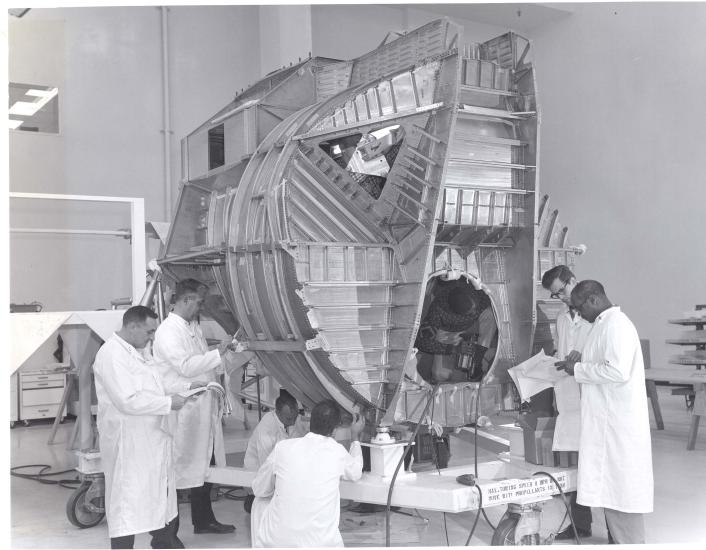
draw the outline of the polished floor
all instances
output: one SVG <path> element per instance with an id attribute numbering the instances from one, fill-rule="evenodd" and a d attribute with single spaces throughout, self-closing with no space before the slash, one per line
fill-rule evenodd
<path id="1" fill-rule="evenodd" d="M 686 451 L 686 442 L 689 420 L 682 396 L 671 396 L 669 388 L 658 387 L 665 424 L 664 431 L 653 430 L 653 460 L 655 475 L 655 510 L 646 519 L 647 543 L 686 543 L 703 548 L 706 541 L 706 426 L 701 427 L 694 451 Z M 109 548 L 106 521 L 92 528 L 80 529 L 68 522 L 65 509 L 72 491 L 57 484 L 44 484 L 28 479 L 11 477 L 11 548 L 38 549 L 61 548 L 80 549 Z M 391 542 L 393 546 L 464 546 L 476 513 L 448 514 L 403 509 L 391 515 Z M 75 456 L 65 448 L 72 429 L 72 422 L 62 424 L 54 445 L 47 445 L 51 423 L 38 422 L 28 427 L 20 425 L 11 430 L 11 467 L 43 463 L 56 471 L 73 468 L 76 464 Z M 237 489 L 228 496 L 222 496 L 212 505 L 219 521 L 236 524 L 236 533 L 226 535 L 193 535 L 188 504 L 180 505 L 181 528 L 179 535 L 187 548 L 249 548 L 249 516 L 244 513 Z M 354 504 L 344 502 L 340 528 L 347 546 L 385 546 L 385 518 L 382 512 L 356 513 Z M 563 504 L 556 498 L 545 503 L 542 518 L 542 540 L 558 528 L 564 514 Z M 248 434 L 237 420 L 228 420 L 226 426 L 227 450 L 234 453 L 242 452 Z M 453 437 L 452 463 L 472 463 L 473 447 L 469 443 Z M 603 545 L 608 541 L 600 510 L 594 510 L 593 537 L 582 540 L 583 544 Z M 490 545 L 492 530 L 481 516 L 469 545 Z M 504 506 L 487 508 L 488 519 L 496 525 L 504 511 Z M 135 548 L 149 547 L 148 535 L 137 535 Z M 70 479 L 76 477 L 73 471 L 51 479 Z M 478 457 L 492 458 L 490 451 L 482 450 Z M 256 422 L 256 412 L 250 411 L 251 424 Z M 37 472 L 38 468 L 27 468 L 19 472 Z"/>

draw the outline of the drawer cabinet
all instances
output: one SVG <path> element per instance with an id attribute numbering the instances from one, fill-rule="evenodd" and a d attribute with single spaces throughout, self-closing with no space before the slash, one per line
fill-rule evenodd
<path id="1" fill-rule="evenodd" d="M 19 419 L 28 424 L 30 420 L 42 418 L 54 418 L 57 414 L 58 409 L 66 384 L 66 375 L 62 373 L 42 372 L 21 372 L 19 383 Z"/>
<path id="2" fill-rule="evenodd" d="M 18 421 L 19 417 L 18 388 L 18 375 L 15 373 L 11 375 L 10 384 L 10 426 L 14 428 L 14 424 Z"/>

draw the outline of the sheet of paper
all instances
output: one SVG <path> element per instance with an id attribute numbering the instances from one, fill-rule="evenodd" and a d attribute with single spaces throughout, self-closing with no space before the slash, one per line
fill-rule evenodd
<path id="1" fill-rule="evenodd" d="M 555 364 L 557 360 L 555 357 L 547 356 L 542 349 L 539 353 L 507 371 L 510 375 L 519 391 L 521 399 L 525 401 L 539 392 L 554 386 L 556 382 L 568 376 L 564 371 L 557 370 Z"/>

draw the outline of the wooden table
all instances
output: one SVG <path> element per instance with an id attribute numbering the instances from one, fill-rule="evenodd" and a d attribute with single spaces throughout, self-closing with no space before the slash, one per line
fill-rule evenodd
<path id="1" fill-rule="evenodd" d="M 662 381 L 681 384 L 689 384 L 693 385 L 695 393 L 695 398 L 687 444 L 687 450 L 694 450 L 699 424 L 700 418 L 706 415 L 706 369 L 688 371 L 683 368 L 675 368 L 651 368 L 645 370 L 645 377 L 648 382 Z M 653 407 L 656 414 L 659 409 L 658 404 L 655 408 L 656 392 L 653 398 Z"/>

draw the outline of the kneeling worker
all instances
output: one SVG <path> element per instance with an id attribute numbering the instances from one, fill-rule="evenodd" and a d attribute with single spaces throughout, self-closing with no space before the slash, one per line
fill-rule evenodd
<path id="1" fill-rule="evenodd" d="M 295 433 L 294 426 L 298 417 L 298 405 L 296 399 L 283 389 L 275 402 L 275 410 L 265 414 L 256 427 L 248 442 L 244 460 L 244 467 L 249 470 L 257 471 L 267 458 L 277 443 L 288 438 L 305 435 L 301 433 Z M 246 512 L 250 512 L 254 495 L 247 495 L 244 503 Z"/>
<path id="2" fill-rule="evenodd" d="M 186 400 L 178 395 L 168 395 L 152 362 L 140 352 L 153 337 L 157 324 L 157 315 L 144 306 L 133 306 L 123 314 L 122 328 L 108 339 L 98 352 L 93 366 L 98 406 L 97 419 L 102 464 L 106 483 L 105 505 L 111 548 L 133 548 L 135 534 L 148 532 L 152 535 L 151 548 L 184 548 L 183 544 L 176 536 L 177 499 L 172 460 L 172 436 L 161 428 L 171 410 L 181 409 Z M 188 389 L 190 385 L 181 382 L 181 386 L 170 389 L 176 392 Z"/>
<path id="3" fill-rule="evenodd" d="M 311 431 L 303 437 L 279 441 L 257 473 L 252 486 L 256 498 L 253 504 L 251 520 L 252 547 L 343 547 L 343 541 L 339 530 L 340 508 L 340 492 L 339 485 L 341 479 L 356 481 L 362 477 L 363 459 L 359 438 L 366 421 L 360 414 L 351 427 L 351 437 L 352 441 L 349 452 L 331 436 L 341 422 L 341 413 L 338 405 L 332 400 L 326 400 L 317 404 L 312 410 L 310 427 Z"/>

